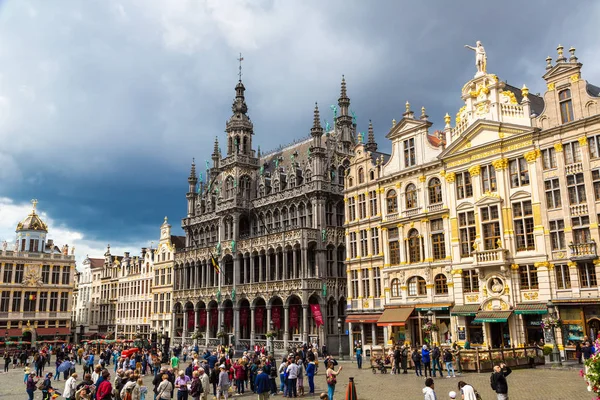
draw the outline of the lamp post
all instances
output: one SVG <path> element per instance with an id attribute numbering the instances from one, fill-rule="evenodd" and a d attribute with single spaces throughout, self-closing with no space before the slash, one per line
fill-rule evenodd
<path id="1" fill-rule="evenodd" d="M 559 366 L 562 366 L 561 356 L 558 348 L 556 336 L 556 326 L 554 323 L 551 327 L 552 336 L 553 340 L 552 359 L 552 363 Z M 549 316 L 553 319 L 557 320 L 556 310 L 554 305 L 550 299 L 547 304 L 548 312 Z"/>
<path id="2" fill-rule="evenodd" d="M 426 314 L 427 316 L 427 321 L 432 324 L 431 325 L 433 328 L 433 325 L 432 318 L 434 314 L 432 310 L 430 309 L 429 309 Z M 429 333 L 430 345 L 431 346 L 432 346 L 433 340 L 433 329 L 431 329 Z"/>
<path id="3" fill-rule="evenodd" d="M 342 320 L 339 316 L 337 320 L 338 334 L 338 356 L 339 360 L 343 360 L 342 347 L 341 337 L 342 327 Z"/>

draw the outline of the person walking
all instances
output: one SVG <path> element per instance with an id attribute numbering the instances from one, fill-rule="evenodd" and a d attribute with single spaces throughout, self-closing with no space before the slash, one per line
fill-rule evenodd
<path id="1" fill-rule="evenodd" d="M 439 346 L 438 348 L 437 343 L 435 343 L 430 353 L 430 355 L 432 362 L 432 376 L 436 378 L 436 371 L 439 372 L 440 377 L 443 377 L 443 372 L 440 363 L 440 355 L 441 357 Z"/>
<path id="2" fill-rule="evenodd" d="M 358 343 L 355 350 L 356 357 L 358 369 L 362 369 L 362 351 L 363 353 L 362 345 L 359 343 Z"/>
<path id="3" fill-rule="evenodd" d="M 427 347 L 427 345 L 423 345 L 422 348 L 421 355 L 421 359 L 424 369 L 425 373 L 425 377 L 430 377 L 432 376 L 431 367 L 431 363 L 430 352 Z M 428 372 L 429 370 L 429 374 L 428 376 Z"/>
<path id="4" fill-rule="evenodd" d="M 415 370 L 415 374 L 422 377 L 423 376 L 422 372 L 421 363 L 421 355 L 417 349 L 415 348 L 412 353 L 411 358 L 413 362 Z"/>
<path id="5" fill-rule="evenodd" d="M 435 386 L 433 378 L 430 377 L 425 380 L 425 388 L 423 388 L 424 400 L 437 400 L 437 398 L 434 390 L 434 386 Z"/>
<path id="6" fill-rule="evenodd" d="M 42 395 L 42 400 L 49 400 L 50 398 L 50 390 L 53 390 L 52 383 L 52 376 L 53 376 L 52 372 L 48 372 L 50 373 L 47 373 L 41 387 Z"/>
<path id="7" fill-rule="evenodd" d="M 314 361 L 310 361 L 307 365 L 305 372 L 306 376 L 308 380 L 309 390 L 309 394 L 313 395 L 314 393 L 314 377 L 316 370 L 315 363 Z"/>
<path id="8" fill-rule="evenodd" d="M 217 386 L 217 394 L 216 398 L 219 400 L 223 398 L 227 400 L 229 396 L 229 389 L 231 385 L 231 382 L 229 378 L 229 374 L 225 365 L 226 364 L 221 364 L 219 368 L 220 370 Z"/>
<path id="9" fill-rule="evenodd" d="M 200 395 L 200 400 L 207 400 L 210 392 L 210 380 L 208 374 L 205 370 L 204 368 L 200 367 L 198 370 L 199 374 L 199 378 L 202 386 L 202 392 Z"/>
<path id="10" fill-rule="evenodd" d="M 341 365 L 336 372 L 334 369 L 334 365 L 333 361 L 328 362 L 328 367 L 326 371 L 326 380 L 328 388 L 328 400 L 333 400 L 333 398 L 337 381 L 337 376 L 341 371 L 343 367 Z"/>
<path id="11" fill-rule="evenodd" d="M 506 378 L 512 371 L 506 364 L 502 363 L 494 366 L 494 371 L 491 375 L 490 379 L 490 383 L 492 388 L 497 394 L 497 400 L 508 400 L 508 384 Z"/>
<path id="12" fill-rule="evenodd" d="M 37 388 L 38 379 L 34 379 L 34 375 L 33 374 L 29 374 L 26 384 L 26 393 L 28 394 L 28 398 L 29 400 L 33 400 L 34 398 L 34 393 Z"/>
<path id="13" fill-rule="evenodd" d="M 402 356 L 402 354 L 400 348 L 397 346 L 395 346 L 395 349 L 393 353 L 394 365 L 394 369 L 396 374 L 400 374 L 400 364 Z"/>
<path id="14" fill-rule="evenodd" d="M 262 368 L 260 368 L 254 382 L 255 391 L 258 396 L 258 400 L 265 400 L 269 399 L 270 387 L 269 377 Z"/>
<path id="15" fill-rule="evenodd" d="M 289 363 L 286 369 L 287 379 L 287 393 L 288 397 L 297 397 L 297 389 L 298 365 L 293 361 Z"/>
<path id="16" fill-rule="evenodd" d="M 453 365 L 453 356 L 449 349 L 445 349 L 444 352 L 443 360 L 444 360 L 447 372 L 448 373 L 447 378 L 451 378 L 450 374 L 452 370 L 452 377 L 455 377 L 456 377 L 455 372 Z"/>
<path id="17" fill-rule="evenodd" d="M 73 373 L 66 381 L 65 383 L 65 387 L 63 393 L 63 397 L 68 400 L 74 400 L 75 396 L 76 389 L 77 383 L 76 381 L 78 376 L 77 373 Z"/>
<path id="18" fill-rule="evenodd" d="M 475 390 L 472 385 L 468 384 L 467 383 L 463 381 L 459 381 L 458 383 L 458 387 L 459 391 L 462 395 L 462 400 L 477 400 L 476 394 Z"/>

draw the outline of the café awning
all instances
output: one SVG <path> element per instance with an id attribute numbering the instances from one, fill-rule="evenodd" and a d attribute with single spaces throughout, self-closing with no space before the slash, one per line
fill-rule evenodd
<path id="1" fill-rule="evenodd" d="M 514 310 L 514 314 L 544 314 L 548 313 L 548 310 L 546 304 L 541 304 L 537 303 L 535 304 L 517 303 Z"/>
<path id="2" fill-rule="evenodd" d="M 481 311 L 477 313 L 473 322 L 477 323 L 496 322 L 507 322 L 508 319 L 512 312 L 513 311 Z"/>
<path id="3" fill-rule="evenodd" d="M 345 322 L 348 323 L 377 323 L 382 314 L 381 313 L 369 314 L 364 313 L 362 314 L 347 314 Z"/>
<path id="4" fill-rule="evenodd" d="M 403 308 L 391 308 L 385 309 L 383 313 L 377 322 L 377 326 L 404 326 L 407 320 L 414 310 L 414 307 L 407 307 Z"/>
<path id="5" fill-rule="evenodd" d="M 451 303 L 426 303 L 424 304 L 419 304 L 415 305 L 415 307 L 416 311 L 425 312 L 430 311 L 428 310 L 435 311 L 448 311 L 449 309 L 452 305 Z"/>
<path id="6" fill-rule="evenodd" d="M 466 305 L 457 305 L 452 308 L 450 314 L 453 316 L 475 316 L 479 310 L 479 304 L 470 304 Z"/>

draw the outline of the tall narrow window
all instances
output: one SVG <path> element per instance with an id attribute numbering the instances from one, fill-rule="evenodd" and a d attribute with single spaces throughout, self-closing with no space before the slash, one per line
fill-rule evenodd
<path id="1" fill-rule="evenodd" d="M 365 269 L 362 269 L 362 281 L 363 293 L 363 297 L 368 298 L 371 296 L 370 292 L 369 275 L 369 271 L 367 268 L 363 268 Z"/>
<path id="2" fill-rule="evenodd" d="M 360 184 L 364 183 L 365 178 L 364 177 L 364 170 L 363 168 L 359 168 L 358 173 L 358 184 Z"/>
<path id="3" fill-rule="evenodd" d="M 373 296 L 376 298 L 381 297 L 382 294 L 381 289 L 381 280 L 380 269 L 374 266 L 373 270 L 374 290 Z"/>
<path id="4" fill-rule="evenodd" d="M 380 253 L 379 240 L 379 228 L 371 228 L 371 243 L 372 253 L 374 256 L 379 254 Z"/>
<path id="5" fill-rule="evenodd" d="M 378 213 L 378 212 L 377 191 L 370 191 L 369 194 L 370 216 L 372 217 L 376 217 Z"/>
<path id="6" fill-rule="evenodd" d="M 351 273 L 352 294 L 353 299 L 354 298 L 358 298 L 359 296 L 359 292 L 358 271 L 356 270 L 352 270 Z"/>
<path id="7" fill-rule="evenodd" d="M 448 290 L 447 279 L 445 275 L 443 274 L 439 274 L 435 276 L 435 294 L 438 295 L 443 295 L 448 294 Z"/>
<path id="8" fill-rule="evenodd" d="M 456 194 L 458 199 L 462 199 L 472 197 L 473 192 L 470 173 L 468 171 L 464 171 L 456 174 L 456 180 L 455 178 L 456 188 Z"/>
<path id="9" fill-rule="evenodd" d="M 411 229 L 408 233 L 408 247 L 409 263 L 418 263 L 422 261 L 421 254 L 421 239 L 419 233 L 416 229 Z"/>
<path id="10" fill-rule="evenodd" d="M 572 217 L 571 219 L 573 238 L 573 242 L 576 244 L 585 244 L 590 242 L 591 238 L 589 224 L 589 216 L 579 216 L 577 217 Z"/>
<path id="11" fill-rule="evenodd" d="M 569 201 L 571 205 L 586 203 L 586 193 L 583 173 L 579 173 L 574 175 L 567 175 L 567 186 L 569 197 Z"/>
<path id="12" fill-rule="evenodd" d="M 531 201 L 525 201 L 512 204 L 514 224 L 515 228 L 516 251 L 535 250 L 535 246 L 533 233 L 534 225 L 533 214 Z"/>
<path id="13" fill-rule="evenodd" d="M 62 278 L 61 283 L 64 285 L 68 285 L 70 282 L 70 267 L 68 266 L 63 266 L 62 269 Z"/>
<path id="14" fill-rule="evenodd" d="M 60 306 L 59 311 L 64 312 L 68 311 L 68 293 L 64 292 L 62 292 L 60 298 Z"/>
<path id="15" fill-rule="evenodd" d="M 494 249 L 499 248 L 500 244 L 500 232 L 499 211 L 497 205 L 481 207 L 482 231 L 483 231 L 484 247 L 485 250 L 490 250 Z"/>
<path id="16" fill-rule="evenodd" d="M 361 219 L 363 219 L 367 217 L 366 206 L 366 195 L 361 193 L 358 197 L 358 201 L 359 217 Z"/>
<path id="17" fill-rule="evenodd" d="M 537 272 L 537 269 L 532 265 L 520 265 L 519 268 L 520 281 L 520 285 L 521 289 L 530 290 L 538 289 L 539 287 Z"/>
<path id="18" fill-rule="evenodd" d="M 550 230 L 551 248 L 553 250 L 562 250 L 566 248 L 565 242 L 564 227 L 564 220 L 560 219 L 560 220 L 549 221 Z"/>
<path id="19" fill-rule="evenodd" d="M 367 230 L 361 230 L 360 233 L 360 239 L 361 257 L 365 257 L 368 256 L 368 235 Z"/>
<path id="20" fill-rule="evenodd" d="M 408 296 L 417 296 L 426 295 L 426 284 L 425 279 L 419 276 L 411 277 L 408 281 Z"/>
<path id="21" fill-rule="evenodd" d="M 496 179 L 495 168 L 491 165 L 488 165 L 481 167 L 481 178 L 482 190 L 484 193 L 489 192 L 495 192 L 497 189 L 497 184 Z"/>
<path id="22" fill-rule="evenodd" d="M 349 221 L 351 222 L 355 220 L 356 218 L 356 201 L 354 197 L 349 197 L 348 200 L 348 211 Z"/>
<path id="23" fill-rule="evenodd" d="M 38 306 L 38 311 L 43 312 L 47 312 L 48 308 L 48 293 L 46 292 L 41 292 Z"/>
<path id="24" fill-rule="evenodd" d="M 595 135 L 597 136 L 592 136 L 588 137 L 588 144 L 590 156 L 590 158 L 596 158 L 600 157 L 600 135 Z"/>
<path id="25" fill-rule="evenodd" d="M 509 161 L 509 167 L 511 187 L 514 188 L 527 185 L 530 183 L 529 178 L 528 166 L 527 162 L 524 158 L 520 157 Z"/>
<path id="26" fill-rule="evenodd" d="M 395 190 L 392 190 L 388 191 L 386 196 L 387 212 L 389 214 L 395 213 L 398 211 L 397 198 L 396 192 Z"/>
<path id="27" fill-rule="evenodd" d="M 549 147 L 551 148 L 543 149 L 542 152 L 543 169 L 545 170 L 552 169 L 557 167 L 556 158 L 556 152 L 554 147 Z"/>
<path id="28" fill-rule="evenodd" d="M 400 282 L 398 278 L 396 278 L 391 281 L 390 290 L 391 288 L 391 296 L 394 297 L 400 297 L 401 295 L 401 287 Z"/>
<path id="29" fill-rule="evenodd" d="M 15 268 L 15 274 L 14 283 L 20 284 L 23 283 L 24 271 L 24 265 L 22 264 L 17 264 Z"/>
<path id="30" fill-rule="evenodd" d="M 600 169 L 594 169 L 596 170 L 592 170 L 592 176 L 595 200 L 598 201 L 600 200 Z"/>
<path id="31" fill-rule="evenodd" d="M 398 228 L 390 228 L 388 231 L 388 241 L 390 260 L 391 265 L 399 265 L 400 261 L 400 252 L 398 232 Z"/>
<path id="32" fill-rule="evenodd" d="M 54 285 L 59 284 L 60 274 L 60 266 L 53 266 L 52 269 L 52 284 Z"/>
<path id="33" fill-rule="evenodd" d="M 580 284 L 581 288 L 591 288 L 597 286 L 597 281 L 595 267 L 594 263 L 578 263 L 578 268 Z"/>
<path id="34" fill-rule="evenodd" d="M 417 207 L 417 190 L 415 185 L 413 184 L 409 184 L 406 188 L 405 194 L 406 198 L 406 208 L 409 209 Z"/>
<path id="35" fill-rule="evenodd" d="M 571 164 L 581 162 L 582 160 L 580 145 L 579 141 L 573 141 L 563 145 L 563 150 L 564 154 L 565 164 Z"/>
<path id="36" fill-rule="evenodd" d="M 569 269 L 568 265 L 564 264 L 555 264 L 556 281 L 558 289 L 571 289 L 571 282 Z"/>
<path id="37" fill-rule="evenodd" d="M 473 250 L 473 246 L 476 235 L 476 230 L 474 212 L 472 211 L 466 211 L 458 214 L 460 245 L 461 257 L 470 257 Z"/>
<path id="38" fill-rule="evenodd" d="M 570 122 L 574 120 L 571 93 L 570 89 L 566 89 L 559 92 L 559 100 L 561 115 L 562 123 Z"/>
<path id="39" fill-rule="evenodd" d="M 439 218 L 430 221 L 430 226 L 432 249 L 432 255 L 434 260 L 440 260 L 445 259 L 446 255 L 445 248 L 445 237 L 443 223 L 443 219 Z"/>
<path id="40" fill-rule="evenodd" d="M 12 312 L 21 312 L 21 306 L 22 292 L 18 291 L 15 291 L 13 294 L 12 308 Z"/>
<path id="41" fill-rule="evenodd" d="M 442 196 L 442 192 L 441 183 L 439 179 L 437 178 L 432 178 L 429 182 L 428 187 L 429 203 L 430 205 L 437 204 L 441 203 L 443 201 Z"/>
<path id="42" fill-rule="evenodd" d="M 479 284 L 478 273 L 474 270 L 464 270 L 463 273 L 463 292 L 468 293 L 479 293 Z"/>
<path id="43" fill-rule="evenodd" d="M 50 266 L 48 265 L 43 265 L 42 270 L 42 283 L 45 284 L 49 284 L 50 282 Z"/>
<path id="44" fill-rule="evenodd" d="M 12 283 L 12 279 L 13 265 L 10 263 L 6 263 L 4 267 L 3 282 L 4 283 Z"/>
<path id="45" fill-rule="evenodd" d="M 558 178 L 553 178 L 548 180 L 544 181 L 545 190 L 547 207 L 549 209 L 560 208 L 561 206 L 560 186 Z"/>
<path id="46" fill-rule="evenodd" d="M 10 291 L 3 291 L 1 292 L 0 305 L 0 312 L 9 312 L 10 300 Z"/>
<path id="47" fill-rule="evenodd" d="M 404 161 L 405 167 L 410 167 L 416 165 L 415 139 L 413 138 L 409 138 L 411 139 L 404 140 L 403 144 L 404 148 Z"/>
<path id="48" fill-rule="evenodd" d="M 351 258 L 356 258 L 357 256 L 357 237 L 356 232 L 352 232 L 349 234 L 350 238 L 350 252 Z"/>

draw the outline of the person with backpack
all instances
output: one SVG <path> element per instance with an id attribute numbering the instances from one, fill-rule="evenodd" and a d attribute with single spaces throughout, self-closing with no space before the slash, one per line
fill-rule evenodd
<path id="1" fill-rule="evenodd" d="M 418 350 L 418 349 L 415 348 L 412 352 L 411 357 L 412 360 L 414 365 L 415 370 L 415 374 L 422 377 L 423 376 L 422 372 L 421 363 L 421 355 Z"/>
<path id="2" fill-rule="evenodd" d="M 425 377 L 429 376 L 430 378 L 432 374 L 431 371 L 431 363 L 430 352 L 427 347 L 427 345 L 423 345 L 422 347 L 421 356 L 422 365 L 423 365 L 425 373 Z M 428 372 L 429 370 L 429 374 L 428 376 Z"/>
<path id="3" fill-rule="evenodd" d="M 53 390 L 52 383 L 52 379 L 53 375 L 52 372 L 48 372 L 50 373 L 47 373 L 43 381 L 38 387 L 42 392 L 42 400 L 50 400 L 50 390 Z"/>
<path id="4" fill-rule="evenodd" d="M 462 395 L 462 400 L 480 400 L 481 398 L 478 399 L 477 393 L 472 385 L 468 384 L 467 383 L 463 381 L 459 381 L 458 384 L 459 393 L 463 394 Z"/>
<path id="5" fill-rule="evenodd" d="M 494 372 L 491 374 L 490 379 L 491 388 L 496 392 L 497 396 L 497 400 L 508 400 L 508 384 L 506 378 L 512 371 L 506 364 L 502 363 L 494 366 Z"/>
<path id="6" fill-rule="evenodd" d="M 436 371 L 440 371 L 439 372 L 440 377 L 443 377 L 443 372 L 440 363 L 440 356 L 441 356 L 439 347 L 434 343 L 432 350 L 431 349 L 430 355 L 432 362 L 432 376 L 436 378 Z"/>
<path id="7" fill-rule="evenodd" d="M 34 379 L 34 375 L 33 374 L 29 374 L 29 375 L 26 382 L 26 391 L 28 395 L 29 400 L 33 400 L 34 398 L 34 393 L 37 388 L 38 379 Z"/>

